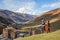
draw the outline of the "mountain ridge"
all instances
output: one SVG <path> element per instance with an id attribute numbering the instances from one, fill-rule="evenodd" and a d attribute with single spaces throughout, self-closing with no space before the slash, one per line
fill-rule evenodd
<path id="1" fill-rule="evenodd" d="M 41 24 L 41 20 L 44 20 L 45 22 L 45 23 L 49 20 L 51 28 L 51 31 L 54 31 L 60 29 L 59 25 L 60 27 L 60 8 L 56 8 L 58 9 L 54 9 L 50 11 L 44 13 L 34 19 L 33 19 L 26 24 L 22 26 L 27 26 L 27 27 L 31 26 L 40 25 Z"/>
<path id="2" fill-rule="evenodd" d="M 0 12 L 0 16 L 4 18 L 10 19 L 16 23 L 20 23 L 28 21 L 32 19 L 33 18 L 35 17 L 32 15 L 27 14 L 17 13 L 7 10 L 2 10 L 1 8 Z"/>

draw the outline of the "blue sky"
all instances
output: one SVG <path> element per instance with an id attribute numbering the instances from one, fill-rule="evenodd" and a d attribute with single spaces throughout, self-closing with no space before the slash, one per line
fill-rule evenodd
<path id="1" fill-rule="evenodd" d="M 16 12 L 25 13 L 26 13 L 34 15 L 38 15 L 42 13 L 53 9 L 60 8 L 60 0 L 0 0 L 0 9 L 9 10 Z"/>

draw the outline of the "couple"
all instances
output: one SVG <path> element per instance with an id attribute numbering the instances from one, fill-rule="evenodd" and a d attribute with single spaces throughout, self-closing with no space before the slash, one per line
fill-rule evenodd
<path id="1" fill-rule="evenodd" d="M 45 24 L 44 20 L 42 20 L 42 25 L 45 25 L 43 26 L 42 27 L 42 32 L 46 31 L 45 32 L 47 33 L 50 32 L 50 24 L 48 20 Z"/>

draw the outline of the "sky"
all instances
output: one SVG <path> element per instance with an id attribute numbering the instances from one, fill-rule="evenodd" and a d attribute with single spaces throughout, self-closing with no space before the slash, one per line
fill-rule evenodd
<path id="1" fill-rule="evenodd" d="M 15 12 L 21 13 L 25 13 L 35 15 L 40 15 L 40 14 L 48 11 L 51 10 L 58 8 L 60 8 L 60 0 L 0 0 L 0 9 L 9 10 Z"/>

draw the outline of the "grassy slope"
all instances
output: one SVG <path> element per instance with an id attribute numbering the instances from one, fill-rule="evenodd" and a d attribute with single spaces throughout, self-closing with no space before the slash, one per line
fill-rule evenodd
<path id="1" fill-rule="evenodd" d="M 46 12 L 42 14 L 36 18 L 31 20 L 28 24 L 24 25 L 27 26 L 37 25 L 41 24 L 41 20 L 44 19 L 45 21 L 54 19 L 55 18 L 60 17 L 60 8 L 56 9 Z"/>
<path id="2" fill-rule="evenodd" d="M 50 25 L 51 31 L 59 30 L 60 28 L 60 8 L 56 9 L 55 9 L 42 14 L 36 18 L 32 20 L 27 24 L 26 24 L 22 27 L 29 27 L 37 25 L 40 25 L 41 24 L 41 20 L 44 19 L 46 23 L 47 19 L 48 20 L 50 21 Z"/>
<path id="3" fill-rule="evenodd" d="M 14 40 L 60 40 L 60 30 L 56 30 L 58 31 L 52 32 L 47 34 L 47 33 L 35 35 L 28 37 L 22 38 L 18 38 Z"/>

